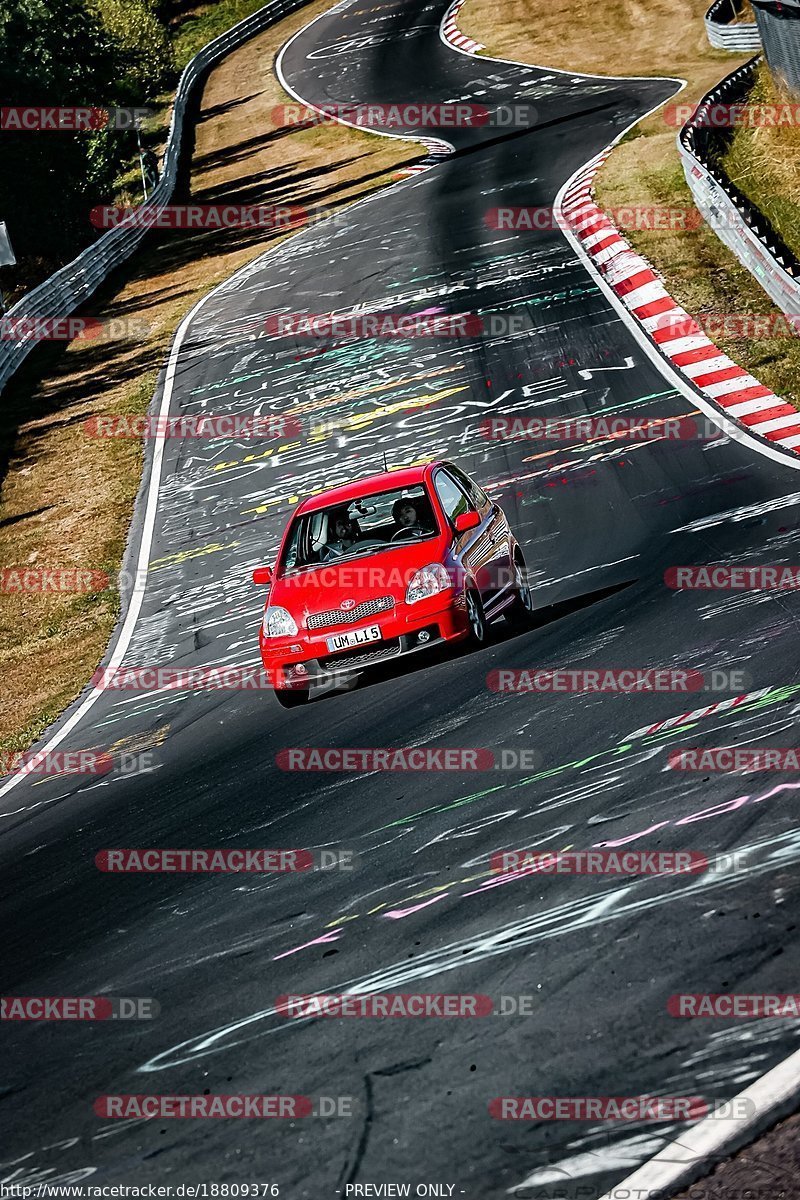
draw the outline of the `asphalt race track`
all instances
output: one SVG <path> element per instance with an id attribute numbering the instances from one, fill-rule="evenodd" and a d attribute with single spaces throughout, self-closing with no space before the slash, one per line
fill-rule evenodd
<path id="1" fill-rule="evenodd" d="M 688 745 L 791 744 L 798 702 L 796 593 L 670 590 L 662 577 L 671 564 L 796 562 L 800 460 L 775 461 L 751 441 L 487 441 L 479 422 L 495 415 L 625 415 L 657 420 L 695 411 L 655 368 L 557 229 L 513 233 L 492 228 L 486 214 L 497 205 L 550 206 L 567 178 L 637 117 L 674 94 L 675 81 L 588 78 L 465 56 L 444 45 L 437 31 L 446 6 L 351 0 L 304 30 L 284 51 L 280 70 L 294 92 L 313 103 L 476 100 L 488 108 L 523 101 L 537 110 L 531 128 L 424 129 L 453 143 L 455 154 L 332 220 L 313 225 L 226 283 L 193 316 L 168 378 L 169 413 L 292 415 L 303 431 L 275 442 L 166 441 L 144 599 L 124 659 L 126 666 L 254 666 L 264 596 L 249 574 L 272 557 L 295 498 L 383 467 L 449 456 L 475 476 L 503 506 L 525 550 L 541 623 L 521 636 L 496 626 L 487 649 L 419 660 L 286 713 L 267 690 L 105 691 L 68 732 L 60 748 L 109 748 L 121 766 L 105 778 L 28 778 L 0 794 L 4 994 L 155 996 L 162 1010 L 154 1021 L 3 1024 L 0 1081 L 0 1177 L 20 1183 L 277 1183 L 284 1197 L 333 1197 L 352 1184 L 452 1185 L 454 1197 L 597 1196 L 686 1127 L 672 1123 L 501 1122 L 487 1112 L 492 1096 L 731 1096 L 797 1047 L 794 1020 L 679 1020 L 666 1011 L 673 992 L 792 992 L 800 962 L 790 911 L 798 901 L 797 777 L 678 772 L 667 767 L 669 749 Z M 376 339 L 310 352 L 308 340 L 264 336 L 267 314 L 351 309 L 525 314 L 523 331 L 496 338 Z M 108 875 L 94 865 L 103 847 L 324 847 L 356 851 L 356 869 L 282 875 Z M 629 839 L 633 849 L 744 851 L 739 866 L 689 877 L 492 876 L 489 856 L 499 848 L 578 849 Z M 532 995 L 532 1015 L 459 1020 L 294 1020 L 274 1011 L 278 996 L 343 990 Z M 97 1095 L 207 1092 L 352 1096 L 353 1116 L 276 1121 L 101 1120 L 91 1107 Z M 536 770 L 349 774 L 282 772 L 275 760 L 284 747 L 458 746 L 537 750 Z M 744 672 L 745 684 L 710 694 L 494 694 L 485 682 L 493 668 L 632 667 Z M 759 696 L 651 735 L 647 726 L 752 690 Z M 148 527 L 145 494 L 139 507 L 130 564 Z M 120 755 L 140 756 L 140 770 L 124 772 Z"/>

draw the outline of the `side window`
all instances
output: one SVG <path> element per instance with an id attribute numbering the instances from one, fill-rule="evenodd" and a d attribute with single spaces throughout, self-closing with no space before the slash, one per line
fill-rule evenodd
<path id="1" fill-rule="evenodd" d="M 469 507 L 469 503 L 465 494 L 452 478 L 440 470 L 434 477 L 434 485 L 437 495 L 448 518 L 452 521 L 461 513 L 465 512 Z"/>
<path id="2" fill-rule="evenodd" d="M 476 482 L 472 480 L 463 472 L 458 467 L 452 466 L 452 473 L 454 477 L 466 493 L 473 508 L 480 512 L 484 512 L 490 501 L 486 495 Z"/>
<path id="3" fill-rule="evenodd" d="M 300 537 L 300 532 L 302 524 L 302 519 L 295 521 L 288 541 L 286 547 L 281 565 L 281 571 L 289 570 L 295 567 L 297 560 Z"/>

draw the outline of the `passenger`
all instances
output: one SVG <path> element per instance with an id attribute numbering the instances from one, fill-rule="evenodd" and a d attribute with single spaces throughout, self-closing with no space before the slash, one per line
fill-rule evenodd
<path id="1" fill-rule="evenodd" d="M 329 539 L 322 548 L 320 552 L 321 561 L 328 561 L 339 557 L 352 547 L 359 538 L 359 529 L 357 523 L 349 517 L 347 510 L 339 510 L 330 514 L 328 520 L 328 531 Z"/>

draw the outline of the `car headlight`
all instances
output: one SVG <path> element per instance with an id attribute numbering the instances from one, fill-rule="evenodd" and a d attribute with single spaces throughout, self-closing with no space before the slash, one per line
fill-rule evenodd
<path id="1" fill-rule="evenodd" d="M 440 563 L 431 563 L 416 572 L 408 585 L 405 599 L 407 604 L 413 604 L 423 599 L 434 595 L 452 587 L 452 582 L 445 567 Z"/>
<path id="2" fill-rule="evenodd" d="M 278 606 L 267 606 L 263 617 L 262 630 L 265 637 L 278 637 L 295 635 L 299 632 L 297 625 L 290 613 L 285 608 Z"/>

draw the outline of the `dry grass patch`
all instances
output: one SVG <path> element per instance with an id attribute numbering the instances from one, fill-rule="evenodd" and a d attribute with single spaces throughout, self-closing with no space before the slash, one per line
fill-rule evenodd
<path id="1" fill-rule="evenodd" d="M 751 128 L 743 125 L 736 128 L 728 151 L 722 161 L 730 178 L 770 222 L 796 256 L 800 258 L 800 126 L 793 122 Z M 759 67 L 749 101 L 752 106 L 774 107 L 795 114 L 798 110 L 797 100 L 778 85 L 762 62 Z"/>
<path id="2" fill-rule="evenodd" d="M 710 47 L 703 22 L 708 0 L 608 0 L 601 5 L 592 0 L 553 0 L 543 5 L 531 0 L 508 0 L 500 7 L 492 0 L 468 0 L 458 17 L 459 29 L 487 46 L 486 54 L 572 71 L 614 75 L 676 75 L 689 81 L 690 89 L 680 99 L 697 99 L 725 74 L 726 65 L 747 60 Z"/>

